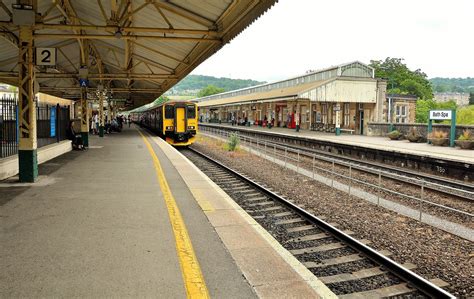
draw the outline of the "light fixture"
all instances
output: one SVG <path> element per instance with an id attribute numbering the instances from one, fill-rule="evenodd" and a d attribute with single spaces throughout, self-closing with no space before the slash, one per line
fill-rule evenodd
<path id="1" fill-rule="evenodd" d="M 115 37 L 117 38 L 121 38 L 122 36 L 122 32 L 119 26 L 114 34 Z"/>

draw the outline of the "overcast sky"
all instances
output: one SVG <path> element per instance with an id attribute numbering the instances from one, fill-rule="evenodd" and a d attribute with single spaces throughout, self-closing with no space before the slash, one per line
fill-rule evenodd
<path id="1" fill-rule="evenodd" d="M 384 59 L 388 57 L 404 58 L 407 65 L 413 70 L 419 68 L 430 77 L 474 77 L 474 0 L 401 0 L 393 1 L 359 0 L 332 0 L 328 1 L 306 0 L 280 0 L 275 6 L 227 45 L 197 68 L 192 73 L 222 77 L 273 81 L 301 74 L 310 69 L 318 69 L 356 60 L 368 63 L 372 59 Z"/>

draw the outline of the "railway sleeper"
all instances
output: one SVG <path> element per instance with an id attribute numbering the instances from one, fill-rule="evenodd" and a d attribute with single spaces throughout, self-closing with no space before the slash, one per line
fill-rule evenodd
<path id="1" fill-rule="evenodd" d="M 268 198 L 263 196 L 258 196 L 260 197 L 254 197 L 246 198 L 245 201 L 253 202 L 258 201 L 264 200 L 268 200 Z"/>
<path id="2" fill-rule="evenodd" d="M 313 225 L 304 225 L 306 226 L 302 226 L 289 228 L 287 230 L 288 233 L 292 233 L 304 231 L 308 230 L 317 229 L 317 227 Z"/>
<path id="3" fill-rule="evenodd" d="M 264 206 L 266 206 L 276 204 L 272 201 L 267 201 L 265 202 L 254 203 L 247 206 L 251 207 Z"/>
<path id="4" fill-rule="evenodd" d="M 328 276 L 320 276 L 317 278 L 321 281 L 326 284 L 337 283 L 355 280 L 381 275 L 387 274 L 388 272 L 383 270 L 379 267 L 374 267 L 372 268 L 359 270 L 352 273 L 346 273 Z M 402 265 L 407 269 L 412 270 L 417 267 L 411 263 L 407 263 Z"/>
<path id="5" fill-rule="evenodd" d="M 308 261 L 310 262 L 304 262 L 303 264 L 309 269 L 316 268 L 320 268 L 330 266 L 334 266 L 347 263 L 360 261 L 364 259 L 366 259 L 366 257 L 360 254 L 353 254 L 345 256 L 322 260 L 318 262 Z M 388 257 L 392 255 L 391 251 L 383 250 L 379 252 Z"/>
<path id="6" fill-rule="evenodd" d="M 406 295 L 414 292 L 415 290 L 407 285 L 406 283 L 403 283 L 390 286 L 377 289 L 359 292 L 355 293 L 351 293 L 342 295 L 338 295 L 338 298 L 343 299 L 353 299 L 378 298 L 382 298 L 398 296 Z"/>
<path id="7" fill-rule="evenodd" d="M 301 249 L 290 250 L 290 252 L 294 255 L 300 255 L 314 253 L 332 250 L 338 249 L 342 248 L 347 247 L 345 244 L 338 242 L 334 242 L 336 243 L 332 243 L 318 246 L 314 247 L 310 247 Z M 366 245 L 371 243 L 368 239 L 364 239 L 360 241 L 360 242 Z"/>
<path id="8" fill-rule="evenodd" d="M 273 206 L 275 207 L 270 207 L 259 210 L 259 211 L 264 212 L 269 212 L 283 209 L 283 207 L 279 206 Z"/>
<path id="9" fill-rule="evenodd" d="M 304 220 L 306 219 L 298 218 L 292 218 L 290 219 L 280 220 L 275 222 L 276 225 L 283 225 L 292 224 L 302 222 L 306 221 Z M 276 213 L 275 215 L 277 215 Z"/>

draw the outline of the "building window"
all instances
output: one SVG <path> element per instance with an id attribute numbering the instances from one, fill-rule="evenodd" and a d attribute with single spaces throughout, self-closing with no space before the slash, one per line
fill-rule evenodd
<path id="1" fill-rule="evenodd" d="M 350 117 L 350 103 L 344 103 L 344 107 L 343 112 L 344 118 L 343 122 L 344 120 L 343 126 L 345 127 L 349 127 Z"/>
<path id="2" fill-rule="evenodd" d="M 407 117 L 408 113 L 408 107 L 405 105 L 396 105 L 395 109 L 396 111 L 396 122 L 399 123 L 407 123 L 408 121 Z"/>

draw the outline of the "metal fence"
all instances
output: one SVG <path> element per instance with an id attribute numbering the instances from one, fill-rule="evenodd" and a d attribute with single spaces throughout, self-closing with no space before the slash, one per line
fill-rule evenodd
<path id="1" fill-rule="evenodd" d="M 36 107 L 37 127 L 37 142 L 38 148 L 67 139 L 66 132 L 68 124 L 70 120 L 70 114 L 69 107 L 62 107 L 58 105 L 41 105 Z M 0 158 L 11 156 L 17 154 L 19 138 L 18 133 L 18 99 L 10 97 L 0 98 Z"/>
<path id="2" fill-rule="evenodd" d="M 381 182 L 381 177 L 392 178 L 398 175 L 384 171 L 378 169 L 378 183 L 374 184 L 355 177 L 352 173 L 354 169 L 360 168 L 360 166 L 349 162 L 345 162 L 315 154 L 304 154 L 299 150 L 281 145 L 277 145 L 258 138 L 253 138 L 236 133 L 240 140 L 247 148 L 250 153 L 260 156 L 265 155 L 267 159 L 275 161 L 276 158 L 283 162 L 286 170 L 291 165 L 298 174 L 304 165 L 307 170 L 309 167 L 313 180 L 314 178 L 316 169 L 327 174 L 329 178 L 331 186 L 334 186 L 334 178 L 337 177 L 348 180 L 346 192 L 350 195 L 355 184 L 363 185 L 371 187 L 376 190 L 376 204 L 380 206 L 381 193 L 396 195 L 417 202 L 418 212 L 418 220 L 424 222 L 422 219 L 424 213 L 423 206 L 437 207 L 447 212 L 455 213 L 460 216 L 464 216 L 472 218 L 474 214 L 430 201 L 424 196 L 425 188 L 431 185 L 439 185 L 435 183 L 419 180 L 420 191 L 418 196 L 411 195 L 399 192 L 386 188 Z M 222 130 L 214 128 L 201 127 L 200 130 L 219 136 L 224 139 L 228 139 L 232 132 Z M 335 165 L 340 165 L 348 168 L 348 175 L 342 174 L 335 171 Z M 324 168 L 315 165 L 316 160 L 332 163 L 332 167 Z M 311 158 L 312 164 L 308 164 L 308 160 L 302 160 L 303 156 Z M 474 196 L 472 192 L 466 191 L 462 191 L 470 196 Z M 449 189 L 458 190 L 448 186 L 440 186 L 446 189 Z"/>

